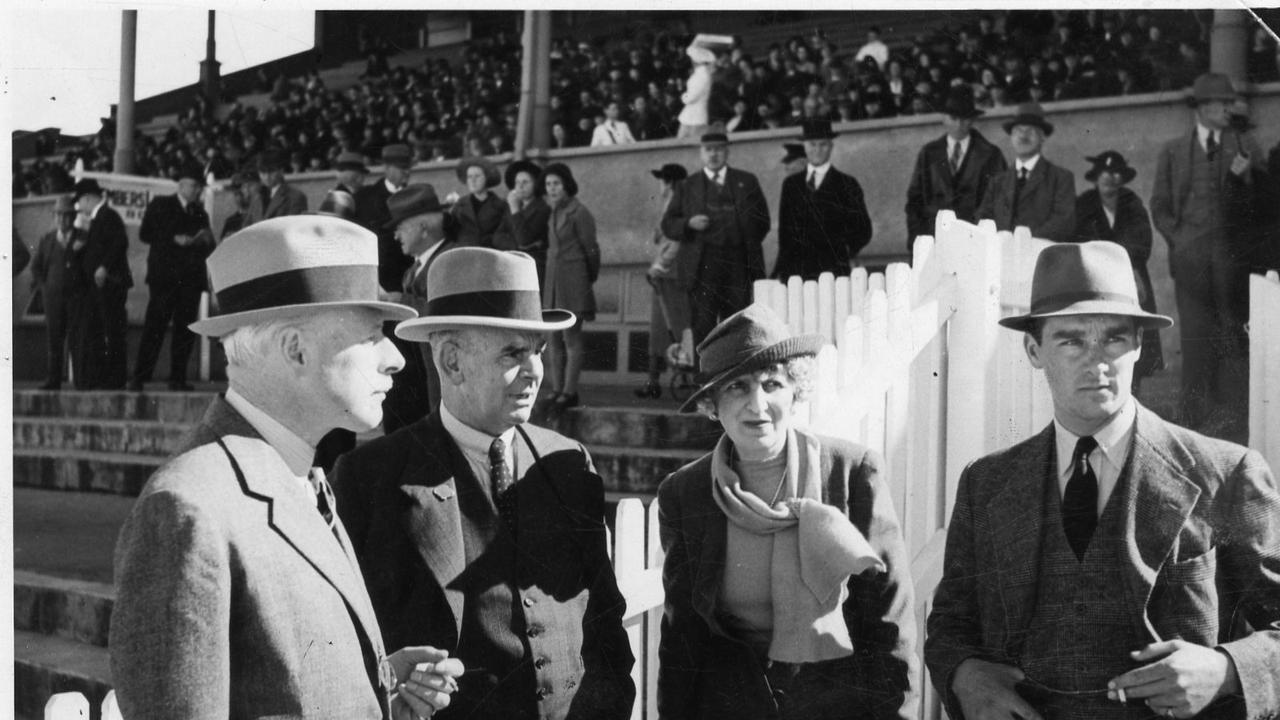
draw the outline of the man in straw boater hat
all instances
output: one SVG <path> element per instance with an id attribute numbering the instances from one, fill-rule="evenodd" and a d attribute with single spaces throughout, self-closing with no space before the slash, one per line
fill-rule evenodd
<path id="1" fill-rule="evenodd" d="M 470 667 L 442 718 L 612 719 L 630 717 L 636 689 L 629 675 L 634 661 L 622 623 L 624 605 L 608 558 L 602 482 L 582 444 L 528 422 L 542 380 L 545 333 L 571 326 L 577 320 L 568 310 L 542 310 L 534 260 L 523 253 L 461 246 L 441 254 L 428 270 L 428 301 L 423 316 L 396 327 L 400 338 L 429 342 L 443 384 L 439 410 L 392 435 L 374 440 L 341 457 L 334 472 L 339 511 L 348 530 L 388 644 L 428 644 L 448 651 Z"/>
<path id="2" fill-rule="evenodd" d="M 1041 252 L 1034 271 L 1029 314 L 1001 319 L 1001 325 L 1022 333 L 1030 364 L 1043 371 L 1052 396 L 1055 420 L 1035 437 L 973 462 L 961 475 L 947 536 L 943 574 L 928 623 L 925 659 L 951 718 L 990 718 L 1271 718 L 1280 713 L 1280 497 L 1272 471 L 1256 452 L 1172 425 L 1137 403 L 1129 389 L 1144 330 L 1172 325 L 1170 318 L 1141 310 L 1130 264 L 1122 246 L 1106 241 L 1051 245 Z"/>
<path id="3" fill-rule="evenodd" d="M 973 223 L 977 221 L 976 211 L 992 178 L 1006 169 L 1007 164 L 1001 151 L 973 127 L 974 121 L 985 113 L 975 107 L 972 88 L 966 84 L 950 89 L 942 109 L 944 135 L 925 144 L 918 155 L 908 189 L 906 207 L 909 250 L 920 235 L 934 236 L 937 212 L 944 209 L 952 210 L 958 219 Z"/>
<path id="4" fill-rule="evenodd" d="M 858 253 L 872 239 L 872 226 L 861 187 L 854 177 L 838 170 L 830 163 L 835 134 L 828 119 L 812 119 L 803 122 L 801 138 L 807 159 L 806 171 L 783 180 L 779 207 L 778 256 L 772 276 L 783 280 L 794 275 L 814 280 L 822 273 L 848 274 Z"/>
<path id="5" fill-rule="evenodd" d="M 1150 203 L 1152 222 L 1168 243 L 1180 326 L 1182 361 L 1182 402 L 1180 422 L 1196 429 L 1224 431 L 1230 434 L 1241 434 L 1247 422 L 1248 403 L 1247 294 L 1248 261 L 1241 235 L 1252 230 L 1229 210 L 1231 198 L 1245 196 L 1252 181 L 1250 170 L 1261 154 L 1248 136 L 1229 128 L 1231 107 L 1237 95 L 1228 76 L 1210 73 L 1197 77 L 1187 99 L 1195 114 L 1195 126 L 1187 133 L 1164 144 L 1159 153 Z"/>
<path id="6" fill-rule="evenodd" d="M 388 655 L 346 531 L 334 512 L 333 491 L 311 465 L 317 442 L 333 427 L 365 432 L 381 421 L 381 402 L 402 359 L 382 332 L 382 321 L 414 317 L 412 308 L 377 301 L 376 237 L 350 222 L 321 216 L 298 216 L 261 221 L 225 240 L 206 262 L 220 313 L 191 325 L 195 332 L 220 340 L 227 354 L 229 389 L 213 403 L 181 451 L 155 473 L 144 488 L 121 531 L 115 554 L 116 595 L 109 641 L 113 682 L 123 715 L 132 719 L 260 717 L 401 719 L 425 717 L 446 705 L 461 663 L 430 647 L 407 648 Z"/>
<path id="7" fill-rule="evenodd" d="M 1053 133 L 1054 127 L 1045 117 L 1044 111 L 1038 103 L 1030 102 L 1018 106 L 1015 115 L 1002 125 L 1009 136 L 1015 159 L 1014 165 L 993 177 L 975 214 L 978 219 L 993 219 L 1000 231 L 1012 231 L 1019 226 L 1027 226 L 1034 237 L 1059 242 L 1071 241 L 1075 227 L 1075 197 L 1074 177 L 1071 172 L 1048 161 L 1041 153 L 1045 139 Z"/>

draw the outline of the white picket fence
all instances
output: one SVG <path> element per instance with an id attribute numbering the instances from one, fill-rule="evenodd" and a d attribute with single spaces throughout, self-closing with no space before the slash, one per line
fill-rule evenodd
<path id="1" fill-rule="evenodd" d="M 1264 276 L 1255 274 L 1250 277 L 1250 316 L 1249 325 L 1250 347 L 1250 395 L 1249 446 L 1262 454 L 1274 471 L 1280 472 L 1280 273 L 1273 269 Z"/>

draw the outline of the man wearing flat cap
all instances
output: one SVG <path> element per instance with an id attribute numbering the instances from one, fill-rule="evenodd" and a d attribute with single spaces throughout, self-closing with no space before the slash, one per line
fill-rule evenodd
<path id="1" fill-rule="evenodd" d="M 1059 242 L 1071 241 L 1075 227 L 1075 196 L 1074 177 L 1071 172 L 1048 161 L 1041 153 L 1045 139 L 1053 133 L 1054 127 L 1045 117 L 1043 110 L 1037 102 L 1019 104 L 1015 115 L 1002 125 L 1009 135 L 1015 158 L 1015 165 L 993 177 L 975 214 L 978 219 L 993 219 L 999 230 L 1012 232 L 1016 227 L 1027 226 L 1033 237 Z"/>
<path id="2" fill-rule="evenodd" d="M 380 423 L 382 400 L 403 360 L 382 332 L 382 321 L 415 317 L 412 308 L 377 300 L 376 237 L 349 221 L 310 215 L 265 220 L 225 240 L 206 261 L 219 313 L 192 325 L 193 331 L 222 342 L 228 361 L 226 394 L 215 400 L 182 449 L 149 479 L 121 530 L 114 559 L 116 594 L 109 639 L 113 683 L 122 713 L 133 720 L 290 717 L 407 720 L 425 717 L 446 706 L 462 665 L 430 646 L 408 648 L 386 655 L 379 626 L 328 482 L 311 464 L 318 441 L 334 427 L 363 433 Z"/>
<path id="3" fill-rule="evenodd" d="M 942 108 L 944 135 L 926 144 L 918 154 L 908 190 L 906 207 L 909 251 L 918 236 L 935 234 L 935 223 L 938 212 L 945 209 L 953 211 L 958 219 L 975 224 L 979 218 L 976 212 L 993 177 L 1006 170 L 1007 164 L 1001 151 L 973 127 L 974 120 L 985 113 L 975 107 L 972 89 L 966 84 L 951 89 Z"/>
<path id="4" fill-rule="evenodd" d="M 149 294 L 142 335 L 129 390 L 142 391 L 146 382 L 150 381 L 166 334 L 172 324 L 168 386 L 170 390 L 187 391 L 194 389 L 186 382 L 188 361 L 196 339 L 188 327 L 197 318 L 201 296 L 206 284 L 205 260 L 215 247 L 208 214 L 201 203 L 203 180 L 199 166 L 189 165 L 179 170 L 176 194 L 158 197 L 149 204 L 143 217 L 139 235 L 141 241 L 149 246 L 146 281 Z"/>
<path id="5" fill-rule="evenodd" d="M 1114 242 L 1052 244 L 1039 254 L 1033 276 L 1029 314 L 1001 319 L 1002 326 L 1021 332 L 1030 364 L 1044 372 L 1054 408 L 1054 421 L 1035 437 L 972 462 L 962 473 L 947 534 L 943 572 L 928 621 L 925 660 L 950 717 L 972 720 L 1000 719 L 1274 718 L 1280 711 L 1280 500 L 1272 471 L 1256 452 L 1169 424 L 1134 400 L 1130 387 L 1144 332 L 1173 324 L 1169 318 L 1142 310 L 1127 253 Z"/>
<path id="6" fill-rule="evenodd" d="M 816 279 L 821 273 L 848 274 L 858 252 L 870 242 L 873 230 L 861 187 L 854 177 L 838 170 L 831 163 L 834 134 L 829 120 L 816 119 L 803 121 L 801 138 L 807 159 L 806 170 L 783 180 L 779 210 L 778 255 L 772 277 L 784 280 L 796 274 L 807 280 Z"/>
<path id="7" fill-rule="evenodd" d="M 273 148 L 262 154 L 259 163 L 259 174 L 261 181 L 267 192 L 267 199 L 262 215 L 263 219 L 306 214 L 308 210 L 308 203 L 305 194 L 288 183 L 283 176 L 289 167 L 288 154 L 282 150 Z"/>
<path id="8" fill-rule="evenodd" d="M 382 147 L 380 158 L 385 172 L 381 179 L 357 189 L 355 194 L 358 222 L 364 227 L 377 234 L 379 242 L 379 281 L 382 288 L 390 292 L 400 291 L 402 278 L 411 261 L 403 255 L 394 235 L 394 228 L 385 227 L 391 216 L 387 204 L 388 198 L 407 187 L 413 162 L 413 153 L 409 146 L 404 144 L 393 144 Z"/>
<path id="9" fill-rule="evenodd" d="M 1170 273 L 1174 280 L 1181 338 L 1182 364 L 1182 404 L 1180 422 L 1194 428 L 1240 435 L 1247 424 L 1248 400 L 1247 337 L 1244 326 L 1248 316 L 1248 265 L 1243 234 L 1251 229 L 1227 211 L 1231 198 L 1247 196 L 1252 180 L 1250 170 L 1261 152 L 1247 136 L 1229 127 L 1231 106 L 1237 94 L 1225 74 L 1205 74 L 1197 78 L 1188 97 L 1196 118 L 1193 130 L 1164 144 L 1159 153 L 1150 204 L 1153 224 L 1170 246 Z"/>
<path id="10" fill-rule="evenodd" d="M 79 277 L 74 281 L 87 289 L 88 302 L 76 321 L 77 371 L 86 373 L 83 387 L 87 389 L 124 389 L 127 376 L 127 316 L 126 305 L 128 289 L 133 286 L 133 277 L 128 262 L 128 238 L 123 219 L 108 203 L 106 193 L 95 179 L 82 179 L 76 183 L 73 197 L 82 222 L 87 223 L 83 249 L 77 251 L 75 272 Z"/>
<path id="11" fill-rule="evenodd" d="M 749 305 L 752 282 L 765 276 L 762 241 L 772 227 L 768 207 L 756 176 L 746 171 L 728 167 L 729 141 L 723 130 L 714 130 L 701 136 L 702 169 L 678 183 L 661 221 L 664 236 L 680 242 L 694 244 L 697 267 L 691 290 L 695 344 L 719 322 Z"/>
<path id="12" fill-rule="evenodd" d="M 528 422 L 543 375 L 545 334 L 571 326 L 577 320 L 568 310 L 542 310 L 534 260 L 522 253 L 460 246 L 439 255 L 427 270 L 428 298 L 423 316 L 396 327 L 400 338 L 429 344 L 443 385 L 439 410 L 391 435 L 371 441 L 341 457 L 333 473 L 338 506 L 365 577 L 387 644 L 427 644 L 447 651 L 470 668 L 441 718 L 500 720 L 610 720 L 630 717 L 636 690 L 630 676 L 633 659 L 622 623 L 624 606 L 607 552 L 602 482 L 582 444 Z"/>

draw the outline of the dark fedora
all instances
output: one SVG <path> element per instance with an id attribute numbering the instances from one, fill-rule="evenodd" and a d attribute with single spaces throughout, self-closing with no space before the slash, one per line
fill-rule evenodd
<path id="1" fill-rule="evenodd" d="M 802 144 L 798 143 L 783 143 L 785 154 L 781 161 L 784 164 L 788 164 L 794 161 L 804 159 L 807 157 Z"/>
<path id="2" fill-rule="evenodd" d="M 205 177 L 201 166 L 193 162 L 179 163 L 172 179 L 179 181 L 183 179 L 190 179 L 194 180 L 201 185 L 205 185 Z"/>
<path id="3" fill-rule="evenodd" d="M 668 163 L 663 165 L 660 169 L 650 171 L 653 176 L 658 179 L 673 183 L 683 180 L 688 177 L 688 173 L 683 165 L 672 163 Z"/>
<path id="4" fill-rule="evenodd" d="M 262 153 L 259 158 L 258 163 L 258 170 L 261 172 L 270 172 L 280 170 L 284 170 L 289 167 L 289 155 L 283 150 L 276 148 L 272 148 Z"/>
<path id="5" fill-rule="evenodd" d="M 516 181 L 517 175 L 522 172 L 529 174 L 533 179 L 535 187 L 535 194 L 541 194 L 541 185 L 540 181 L 542 173 L 541 167 L 537 164 L 529 160 L 518 160 L 509 164 L 504 173 L 504 181 L 508 188 L 514 189 Z"/>
<path id="6" fill-rule="evenodd" d="M 393 230 L 403 221 L 409 218 L 427 213 L 444 212 L 444 208 L 438 198 L 433 186 L 426 184 L 410 185 L 388 197 L 386 202 L 390 213 L 390 218 L 382 227 L 387 230 Z"/>
<path id="7" fill-rule="evenodd" d="M 1096 156 L 1084 158 L 1094 165 L 1085 174 L 1085 179 L 1090 182 L 1095 181 L 1102 172 L 1109 172 L 1119 175 L 1122 183 L 1128 183 L 1136 176 L 1137 171 L 1129 165 L 1124 157 L 1116 151 L 1108 150 Z"/>
<path id="8" fill-rule="evenodd" d="M 456 170 L 457 177 L 460 183 L 466 184 L 467 171 L 472 167 L 480 167 L 485 174 L 486 182 L 486 188 L 493 188 L 502 182 L 502 177 L 494 163 L 486 158 L 482 157 L 469 157 L 461 159 L 458 163 Z"/>
<path id="9" fill-rule="evenodd" d="M 355 199 L 350 192 L 336 188 L 327 192 L 320 204 L 316 214 L 337 217 L 345 220 L 354 221 L 356 217 Z"/>
<path id="10" fill-rule="evenodd" d="M 802 121 L 802 133 L 800 138 L 801 142 L 808 141 L 830 140 L 838 136 L 832 129 L 831 120 L 820 118 L 813 118 Z"/>
<path id="11" fill-rule="evenodd" d="M 972 89 L 967 85 L 953 88 L 949 91 L 941 111 L 944 115 L 964 119 L 973 119 L 984 114 L 983 110 L 976 108 Z"/>
<path id="12" fill-rule="evenodd" d="M 73 202 L 79 200 L 82 196 L 91 194 L 101 197 L 106 195 L 96 179 L 89 178 L 79 180 L 75 183 L 73 191 Z"/>
<path id="13" fill-rule="evenodd" d="M 413 162 L 413 154 L 411 148 L 406 144 L 393 144 L 382 147 L 380 158 L 384 165 L 391 165 L 404 168 L 408 168 L 412 166 Z"/>
<path id="14" fill-rule="evenodd" d="M 1231 102 L 1237 97 L 1237 93 L 1229 77 L 1219 73 L 1204 73 L 1196 78 L 1187 95 L 1187 103 L 1193 107 L 1205 102 L 1217 100 Z"/>
<path id="15" fill-rule="evenodd" d="M 1032 281 L 1030 309 L 1029 314 L 999 319 L 999 325 L 1019 331 L 1029 331 L 1037 319 L 1060 316 L 1102 314 L 1134 317 L 1142 326 L 1159 328 L 1172 326 L 1173 322 L 1169 317 L 1148 312 L 1140 308 L 1133 268 L 1126 250 L 1116 243 L 1098 240 L 1082 243 L 1055 243 L 1043 249 L 1037 258 Z"/>
<path id="16" fill-rule="evenodd" d="M 347 170 L 356 171 L 362 173 L 368 173 L 368 169 L 364 163 L 364 156 L 360 153 L 349 151 L 344 151 L 339 154 L 335 161 L 335 168 L 338 170 Z"/>
<path id="17" fill-rule="evenodd" d="M 784 321 L 767 305 L 755 303 L 729 317 L 711 330 L 697 348 L 700 370 L 698 377 L 701 386 L 678 408 L 681 413 L 696 412 L 699 400 L 725 381 L 743 374 L 761 370 L 794 357 L 817 354 L 826 343 L 826 338 L 816 334 L 793 336 Z"/>
<path id="18" fill-rule="evenodd" d="M 53 210 L 54 214 L 72 214 L 76 213 L 75 203 L 71 196 L 67 195 L 60 195 L 56 198 Z"/>
<path id="19" fill-rule="evenodd" d="M 1003 127 L 1006 133 L 1011 133 L 1014 126 L 1021 125 L 1030 125 L 1040 128 L 1046 137 L 1051 136 L 1055 127 L 1046 120 L 1043 109 L 1039 103 L 1029 102 L 1018 105 L 1014 116 L 1004 122 Z"/>
<path id="20" fill-rule="evenodd" d="M 459 247 L 440 253 L 429 266 L 427 281 L 428 292 L 427 305 L 421 317 L 402 322 L 396 328 L 396 336 L 406 340 L 420 342 L 427 341 L 431 333 L 441 329 L 476 327 L 538 332 L 561 330 L 574 324 L 577 318 L 572 312 L 560 309 L 543 309 L 536 263 L 532 257 L 522 252 L 497 250 L 479 247 Z"/>
<path id="21" fill-rule="evenodd" d="M 714 145 L 718 144 L 725 145 L 729 144 L 729 140 L 727 134 L 721 130 L 713 130 L 703 134 L 700 139 L 700 145 Z"/>

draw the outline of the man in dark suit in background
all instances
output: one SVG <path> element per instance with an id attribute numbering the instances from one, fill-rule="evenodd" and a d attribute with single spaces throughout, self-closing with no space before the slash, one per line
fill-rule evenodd
<path id="1" fill-rule="evenodd" d="M 387 202 L 390 197 L 408 185 L 414 155 L 408 145 L 395 144 L 382 147 L 381 160 L 384 167 L 384 177 L 355 191 L 357 222 L 379 236 L 379 282 L 382 288 L 390 293 L 400 291 L 403 274 L 409 268 L 411 260 L 403 255 L 395 237 L 394 227 L 388 229 L 387 224 L 390 217 Z"/>
<path id="2" fill-rule="evenodd" d="M 34 289 L 40 293 L 43 307 L 47 337 L 48 359 L 46 380 L 40 390 L 59 390 L 64 376 L 68 335 L 72 320 L 71 314 L 72 308 L 68 301 L 70 264 L 72 257 L 71 245 L 80 232 L 74 228 L 76 212 L 72 197 L 63 195 L 56 199 L 53 212 L 56 226 L 41 238 L 31 262 Z M 77 374 L 81 368 L 75 368 Z"/>
<path id="3" fill-rule="evenodd" d="M 462 246 L 440 254 L 428 270 L 426 315 L 399 325 L 396 333 L 409 341 L 429 341 L 442 382 L 441 407 L 428 417 L 343 455 L 333 473 L 338 508 L 363 572 L 386 643 L 427 644 L 446 651 L 470 668 L 438 720 L 619 720 L 630 717 L 636 692 L 630 673 L 634 661 L 622 623 L 624 607 L 607 553 L 602 482 L 582 444 L 528 423 L 542 377 L 545 333 L 571 326 L 577 319 L 567 310 L 542 310 L 535 263 L 527 254 Z"/>
<path id="4" fill-rule="evenodd" d="M 807 280 L 817 278 L 820 273 L 848 274 L 858 252 L 870 242 L 873 230 L 861 187 L 855 178 L 834 168 L 830 161 L 835 135 L 828 120 L 811 120 L 803 122 L 802 139 L 807 160 L 806 171 L 789 176 L 783 181 L 779 211 L 778 254 L 773 276 L 784 281 L 796 274 Z"/>
<path id="5" fill-rule="evenodd" d="M 167 330 L 172 323 L 168 386 L 170 390 L 187 391 L 194 389 L 186 382 L 188 361 L 197 337 L 187 328 L 197 318 L 201 293 L 205 288 L 205 260 L 215 247 L 208 215 L 201 202 L 203 185 L 200 168 L 193 165 L 180 169 L 177 192 L 171 196 L 156 197 L 147 207 L 140 229 L 140 240 L 149 246 L 146 280 L 149 296 L 141 339 L 129 390 L 142 391 L 146 382 L 150 381 Z"/>
<path id="6" fill-rule="evenodd" d="M 1019 226 L 1028 226 L 1033 237 L 1059 242 L 1072 241 L 1075 228 L 1075 199 L 1074 178 L 1071 172 L 1052 164 L 1041 155 L 1044 140 L 1053 133 L 1053 125 L 1046 120 L 1040 104 L 1032 102 L 1019 105 L 1015 116 L 1002 125 L 1010 137 L 1015 159 L 1014 166 L 992 178 L 976 215 L 978 219 L 993 219 L 1000 231 L 1012 231 Z"/>
<path id="7" fill-rule="evenodd" d="M 1280 711 L 1280 496 L 1271 470 L 1256 452 L 1174 426 L 1138 404 L 1130 390 L 1144 330 L 1170 326 L 1171 319 L 1141 309 L 1127 252 L 1114 242 L 1052 244 L 1041 252 L 1034 270 L 1029 314 L 1000 320 L 1001 325 L 1022 332 L 1028 359 L 1044 375 L 1052 396 L 1055 420 L 1035 437 L 971 463 L 961 475 L 947 535 L 943 572 L 928 621 L 925 660 L 950 717 L 968 720 L 1060 718 L 1274 718 Z"/>
<path id="8" fill-rule="evenodd" d="M 694 339 L 697 343 L 721 320 L 746 307 L 750 302 L 752 282 L 765 276 L 762 243 L 771 226 L 768 207 L 756 176 L 746 171 L 728 167 L 729 141 L 723 130 L 713 130 L 701 136 L 701 157 L 704 167 L 678 184 L 661 222 L 664 236 L 682 242 L 697 243 L 698 266 L 691 291 Z"/>
<path id="9" fill-rule="evenodd" d="M 971 88 L 963 86 L 950 91 L 943 109 L 943 124 L 946 131 L 943 136 L 926 144 L 919 153 L 908 189 L 906 209 L 909 251 L 917 237 L 924 235 L 934 236 L 937 212 L 944 209 L 952 210 L 958 219 L 973 223 L 979 219 L 976 214 L 992 178 L 1006 169 L 1007 164 L 1000 150 L 972 128 L 973 121 L 984 113 L 975 107 Z"/>
<path id="10" fill-rule="evenodd" d="M 304 193 L 290 185 L 284 178 L 285 171 L 289 166 L 288 152 L 273 147 L 262 154 L 259 164 L 259 174 L 262 184 L 268 190 L 267 199 L 261 219 L 266 219 L 294 215 L 302 215 L 308 213 L 308 202 Z"/>
<path id="11" fill-rule="evenodd" d="M 128 238 L 123 220 L 119 214 L 107 204 L 105 192 L 95 179 L 82 179 L 75 184 L 74 197 L 78 211 L 88 224 L 83 251 L 79 258 L 79 270 L 92 284 L 89 297 L 95 307 L 78 329 L 83 335 L 99 334 L 101 339 L 84 337 L 83 348 L 89 349 L 82 365 L 88 377 L 88 387 L 100 389 L 123 389 L 126 383 L 127 371 L 127 350 L 126 343 L 127 323 L 126 302 L 128 289 L 134 284 L 128 261 Z"/>

